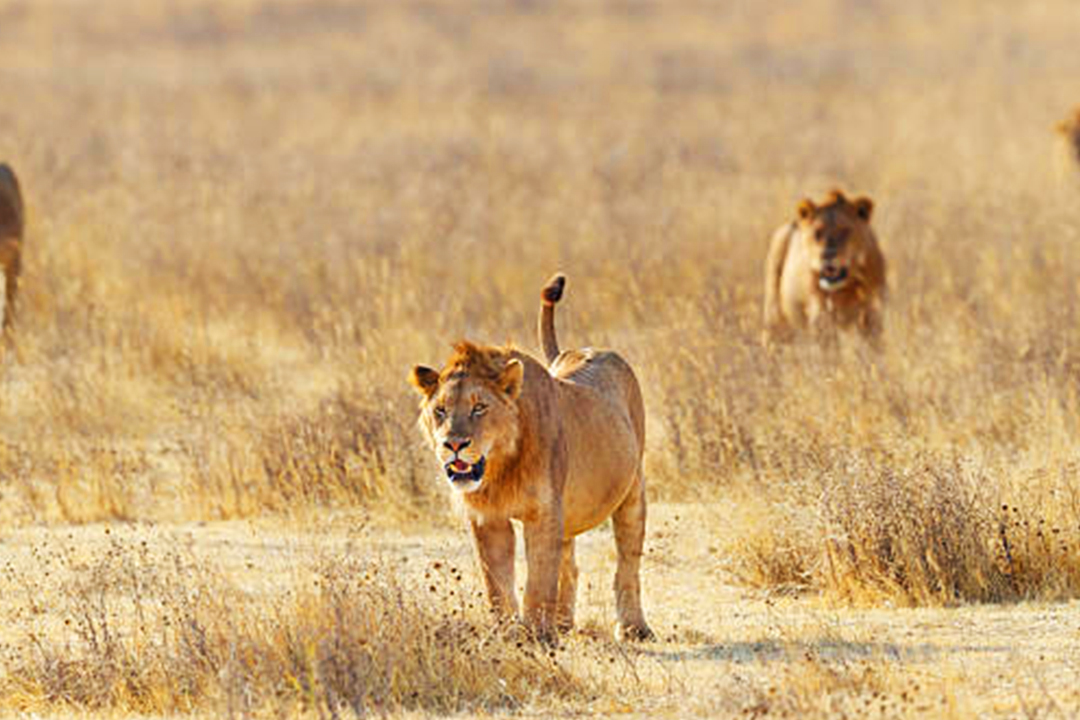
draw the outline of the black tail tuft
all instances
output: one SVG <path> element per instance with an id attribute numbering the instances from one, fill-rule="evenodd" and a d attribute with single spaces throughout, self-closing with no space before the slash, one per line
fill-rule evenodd
<path id="1" fill-rule="evenodd" d="M 551 278 L 542 291 L 541 296 L 544 303 L 553 305 L 557 303 L 561 300 L 565 287 L 566 279 L 564 275 L 560 273 Z"/>

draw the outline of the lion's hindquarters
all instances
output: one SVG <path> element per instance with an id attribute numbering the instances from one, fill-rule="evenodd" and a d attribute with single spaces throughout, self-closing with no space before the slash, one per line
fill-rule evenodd
<path id="1" fill-rule="evenodd" d="M 594 527 L 612 515 L 639 474 L 644 445 L 644 409 L 638 384 L 628 365 L 616 353 L 592 353 L 571 371 L 560 376 L 560 410 L 567 439 L 569 459 L 564 501 L 567 534 L 576 534 Z"/>
<path id="2" fill-rule="evenodd" d="M 640 567 L 645 535 L 646 504 L 642 462 L 645 439 L 645 414 L 641 388 L 629 364 L 615 352 L 565 351 L 554 369 L 559 382 L 560 408 L 569 456 L 567 478 L 563 496 L 564 532 L 567 539 L 586 531 L 611 518 L 615 534 L 618 563 L 614 582 L 619 638 L 642 640 L 653 637 L 641 608 Z M 564 566 L 560 586 L 560 606 L 565 616 L 572 617 L 573 599 L 572 575 L 577 576 L 571 560 Z"/>

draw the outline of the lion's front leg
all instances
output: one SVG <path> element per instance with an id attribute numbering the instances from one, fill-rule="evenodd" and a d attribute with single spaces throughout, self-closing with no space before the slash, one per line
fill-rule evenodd
<path id="1" fill-rule="evenodd" d="M 767 320 L 761 334 L 761 344 L 767 350 L 772 350 L 780 345 L 790 343 L 794 334 L 791 326 L 782 318 L 778 318 L 774 320 Z"/>
<path id="2" fill-rule="evenodd" d="M 505 617 L 516 617 L 518 608 L 514 585 L 515 532 L 509 520 L 481 520 L 473 519 L 471 526 L 478 558 L 491 607 L 499 615 Z"/>
<path id="3" fill-rule="evenodd" d="M 554 640 L 553 630 L 556 617 L 560 566 L 562 558 L 563 536 L 563 520 L 561 511 L 556 511 L 524 524 L 525 549 L 528 572 L 524 600 L 524 619 L 542 641 Z"/>
<path id="4" fill-rule="evenodd" d="M 807 309 L 807 324 L 827 358 L 835 355 L 839 347 L 839 341 L 837 324 L 832 307 L 827 303 L 813 303 Z"/>
<path id="5" fill-rule="evenodd" d="M 875 303 L 865 309 L 860 319 L 859 326 L 859 330 L 864 338 L 873 350 L 880 352 L 882 348 L 883 318 L 880 309 Z"/>

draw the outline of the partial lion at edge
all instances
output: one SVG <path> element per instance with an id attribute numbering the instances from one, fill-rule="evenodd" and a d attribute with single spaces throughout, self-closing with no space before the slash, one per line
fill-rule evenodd
<path id="1" fill-rule="evenodd" d="M 0 314 L 3 330 L 8 333 L 13 326 L 15 305 L 21 268 L 21 254 L 24 237 L 25 220 L 23 199 L 19 182 L 12 168 L 7 163 L 0 163 L 0 280 L 4 286 L 0 298 Z"/>

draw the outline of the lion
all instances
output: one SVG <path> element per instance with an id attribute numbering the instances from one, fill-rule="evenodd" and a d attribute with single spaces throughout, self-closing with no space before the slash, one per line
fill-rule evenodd
<path id="1" fill-rule="evenodd" d="M 1067 160 L 1073 163 L 1080 162 L 1080 107 L 1077 107 L 1069 116 L 1068 118 L 1058 123 L 1055 127 L 1056 132 L 1063 138 L 1066 147 Z"/>
<path id="2" fill-rule="evenodd" d="M 565 277 L 556 274 L 542 290 L 538 333 L 546 364 L 512 347 L 492 347 L 461 340 L 441 372 L 426 366 L 414 366 L 409 379 L 422 396 L 419 423 L 452 488 L 464 504 L 489 602 L 498 615 L 511 618 L 518 616 L 514 577 L 515 529 L 510 520 L 521 521 L 528 572 L 524 595 L 524 621 L 539 639 L 553 643 L 556 631 L 565 632 L 573 628 L 578 571 L 575 560 L 575 537 L 611 517 L 618 557 L 614 583 L 618 638 L 632 640 L 653 639 L 641 606 L 639 573 L 646 527 L 646 495 L 642 463 L 645 440 L 645 412 L 640 386 L 629 364 L 615 352 L 589 349 L 560 351 L 555 332 L 554 309 L 564 293 Z"/>
<path id="3" fill-rule="evenodd" d="M 19 183 L 14 172 L 6 163 L 0 163 L 0 282 L 4 286 L 0 291 L 0 323 L 5 333 L 10 332 L 14 319 L 14 307 L 21 268 L 21 252 L 24 228 L 24 208 Z"/>
<path id="4" fill-rule="evenodd" d="M 827 346 L 835 343 L 837 329 L 855 328 L 876 348 L 883 328 L 882 314 L 886 293 L 885 259 L 870 224 L 873 204 L 867 196 L 849 200 L 838 190 L 833 190 L 821 206 L 806 198 L 797 207 L 797 218 L 774 232 L 766 263 L 764 312 L 765 344 L 788 340 L 799 330 L 812 330 Z"/>

